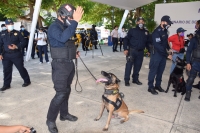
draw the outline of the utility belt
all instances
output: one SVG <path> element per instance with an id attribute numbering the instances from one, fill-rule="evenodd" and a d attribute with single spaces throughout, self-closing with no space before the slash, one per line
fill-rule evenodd
<path id="1" fill-rule="evenodd" d="M 58 63 L 65 62 L 73 62 L 73 60 L 63 59 L 53 59 L 53 61 L 60 62 Z"/>
<path id="2" fill-rule="evenodd" d="M 20 50 L 16 49 L 14 50 L 4 51 L 4 53 L 8 53 L 8 54 L 20 52 Z"/>
<path id="3" fill-rule="evenodd" d="M 67 41 L 65 44 L 65 47 L 51 47 L 51 55 L 52 59 L 65 59 L 69 60 L 76 59 L 76 49 L 77 49 L 75 45 L 75 41 L 73 40 L 69 40 L 71 41 Z"/>
<path id="4" fill-rule="evenodd" d="M 194 61 L 200 62 L 200 58 L 192 58 L 193 62 Z"/>

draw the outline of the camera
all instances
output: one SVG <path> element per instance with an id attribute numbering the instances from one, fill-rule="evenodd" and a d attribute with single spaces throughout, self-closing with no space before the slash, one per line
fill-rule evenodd
<path id="1" fill-rule="evenodd" d="M 33 127 L 29 130 L 32 132 L 29 133 L 36 133 L 36 131 Z"/>

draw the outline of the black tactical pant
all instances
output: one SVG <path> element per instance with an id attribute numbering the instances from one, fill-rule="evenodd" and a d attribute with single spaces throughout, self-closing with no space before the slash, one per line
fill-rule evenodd
<path id="1" fill-rule="evenodd" d="M 67 115 L 68 113 L 68 100 L 70 95 L 71 89 L 71 85 L 75 72 L 75 67 L 73 61 L 65 60 L 61 59 L 57 59 L 52 61 L 52 78 L 54 85 L 55 91 L 56 89 L 56 94 L 52 100 L 48 111 L 47 118 L 50 121 L 55 122 L 58 114 L 60 110 L 60 115 L 63 116 Z"/>

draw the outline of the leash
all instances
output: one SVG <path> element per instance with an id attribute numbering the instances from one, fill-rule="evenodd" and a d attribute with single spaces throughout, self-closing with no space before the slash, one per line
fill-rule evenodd
<path id="1" fill-rule="evenodd" d="M 83 64 L 91 75 L 95 80 L 96 82 L 97 79 L 95 77 L 88 68 L 80 56 L 79 57 L 80 59 Z"/>
<path id="2" fill-rule="evenodd" d="M 78 62 L 76 57 L 75 61 L 76 75 L 77 79 L 76 80 L 75 86 L 75 90 L 80 93 L 81 91 L 82 93 L 82 89 L 83 90 L 78 78 Z M 78 90 L 77 89 L 77 83 L 78 83 L 81 89 L 80 91 Z"/>

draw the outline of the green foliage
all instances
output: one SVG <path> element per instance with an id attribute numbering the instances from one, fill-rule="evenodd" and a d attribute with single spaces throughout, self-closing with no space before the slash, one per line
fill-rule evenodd
<path id="1" fill-rule="evenodd" d="M 54 17 L 49 13 L 43 16 L 47 17 L 44 19 L 44 22 L 45 26 L 49 27 L 55 20 L 57 18 Z"/>

